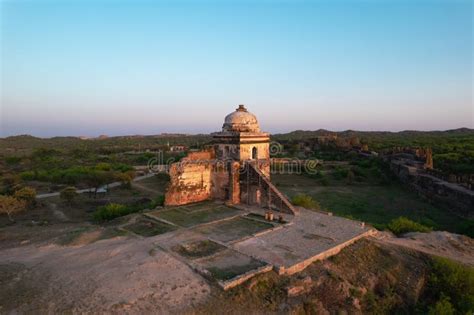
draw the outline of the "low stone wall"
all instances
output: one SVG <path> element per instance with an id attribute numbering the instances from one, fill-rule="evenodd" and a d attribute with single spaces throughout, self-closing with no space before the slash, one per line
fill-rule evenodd
<path id="1" fill-rule="evenodd" d="M 239 285 L 243 283 L 249 279 L 259 274 L 265 273 L 270 271 L 274 268 L 273 267 L 272 265 L 267 265 L 254 270 L 253 270 L 226 281 L 218 281 L 218 285 L 224 290 L 228 290 Z"/>
<path id="2" fill-rule="evenodd" d="M 458 184 L 449 182 L 433 175 L 436 172 L 424 170 L 419 162 L 401 159 L 394 159 L 390 161 L 390 169 L 397 177 L 411 189 L 430 200 L 463 217 L 472 218 L 474 215 L 474 191 Z"/>
<path id="3" fill-rule="evenodd" d="M 339 253 L 342 249 L 352 244 L 358 240 L 362 238 L 374 235 L 378 232 L 373 229 L 370 230 L 351 239 L 347 241 L 329 249 L 314 256 L 308 258 L 292 266 L 286 268 L 282 266 L 275 267 L 275 271 L 280 275 L 291 275 L 300 272 L 314 262 L 319 260 L 323 260 L 328 258 Z"/>

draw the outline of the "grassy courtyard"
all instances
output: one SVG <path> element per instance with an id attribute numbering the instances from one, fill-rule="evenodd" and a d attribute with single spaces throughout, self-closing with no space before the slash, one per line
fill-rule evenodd
<path id="1" fill-rule="evenodd" d="M 149 237 L 161 234 L 175 230 L 176 228 L 168 224 L 161 222 L 140 218 L 134 223 L 124 226 L 124 230 L 125 229 L 134 233 L 145 237 Z"/>
<path id="2" fill-rule="evenodd" d="M 204 234 L 213 239 L 223 242 L 229 242 L 237 240 L 242 238 L 274 227 L 272 224 L 244 218 L 240 217 L 239 217 L 213 224 L 203 226 L 196 228 L 196 232 L 197 231 Z"/>
<path id="3" fill-rule="evenodd" d="M 189 227 L 218 220 L 236 215 L 240 213 L 240 211 L 234 208 L 224 206 L 212 203 L 200 203 L 198 204 L 178 207 L 150 212 L 149 214 L 158 218 L 165 220 L 182 227 Z"/>

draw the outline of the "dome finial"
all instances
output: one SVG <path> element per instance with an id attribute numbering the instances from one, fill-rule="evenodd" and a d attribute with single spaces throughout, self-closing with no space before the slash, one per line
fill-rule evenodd
<path id="1" fill-rule="evenodd" d="M 245 105 L 241 104 L 237 109 L 237 111 L 243 112 L 247 112 L 247 108 L 246 110 Z"/>

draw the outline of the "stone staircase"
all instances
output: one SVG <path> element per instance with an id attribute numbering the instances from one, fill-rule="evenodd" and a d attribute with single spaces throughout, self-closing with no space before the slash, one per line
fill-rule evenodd
<path id="1" fill-rule="evenodd" d="M 271 182 L 269 178 L 264 174 L 251 162 L 247 162 L 247 171 L 249 176 L 252 180 L 254 184 L 258 184 L 266 199 L 266 202 L 269 208 L 273 209 L 274 208 L 281 212 L 288 213 L 294 215 L 297 211 L 295 207 L 291 203 L 284 194 L 279 191 Z"/>

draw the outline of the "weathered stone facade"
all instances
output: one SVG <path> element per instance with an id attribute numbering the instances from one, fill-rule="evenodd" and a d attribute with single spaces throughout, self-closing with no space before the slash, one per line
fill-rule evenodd
<path id="1" fill-rule="evenodd" d="M 290 202 L 270 183 L 270 153 L 269 149 L 270 137 L 269 133 L 261 132 L 256 117 L 247 111 L 242 104 L 238 109 L 227 116 L 221 132 L 215 134 L 213 142 L 206 151 L 192 152 L 180 162 L 172 164 L 170 170 L 171 181 L 165 196 L 165 205 L 181 205 L 211 199 L 223 200 L 231 204 L 238 204 L 244 202 L 248 204 L 265 205 L 269 208 L 294 214 L 294 209 Z"/>

